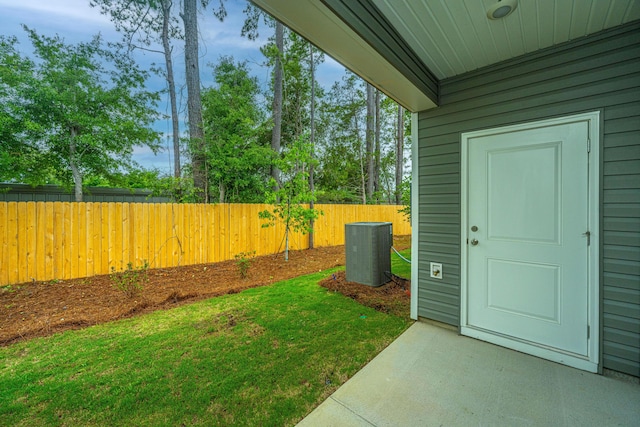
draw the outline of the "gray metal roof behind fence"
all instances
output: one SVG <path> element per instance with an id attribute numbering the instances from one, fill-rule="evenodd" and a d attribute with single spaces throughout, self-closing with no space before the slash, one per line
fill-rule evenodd
<path id="1" fill-rule="evenodd" d="M 59 202 L 70 202 L 75 201 L 75 197 L 73 193 L 65 190 L 64 188 L 54 185 L 48 185 L 33 187 L 29 185 L 21 184 L 12 184 L 0 183 L 0 202 L 9 202 L 13 201 L 18 202 L 36 201 Z M 148 190 L 95 187 L 85 187 L 83 195 L 83 202 L 119 202 L 142 203 L 166 203 L 171 202 L 170 198 L 151 196 L 152 192 Z"/>

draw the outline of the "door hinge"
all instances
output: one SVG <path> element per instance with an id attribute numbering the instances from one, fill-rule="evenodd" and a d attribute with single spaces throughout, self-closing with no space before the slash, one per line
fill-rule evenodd
<path id="1" fill-rule="evenodd" d="M 588 324 L 587 329 L 587 339 L 590 339 L 590 327 Z"/>
<path id="2" fill-rule="evenodd" d="M 587 237 L 587 246 L 590 246 L 590 233 L 591 235 L 590 231 L 586 231 L 586 232 L 582 234 Z"/>
<path id="3" fill-rule="evenodd" d="M 587 140 L 587 152 L 590 153 L 591 149 L 591 140 L 589 137 Z"/>

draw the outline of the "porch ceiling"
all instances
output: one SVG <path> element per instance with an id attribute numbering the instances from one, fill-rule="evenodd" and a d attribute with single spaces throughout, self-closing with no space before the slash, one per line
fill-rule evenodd
<path id="1" fill-rule="evenodd" d="M 600 31 L 640 19 L 640 2 L 632 0 L 519 0 L 514 13 L 502 19 L 492 20 L 487 18 L 487 10 L 497 0 L 251 0 L 257 5 L 309 40 L 345 66 L 368 81 L 412 111 L 420 111 L 437 106 L 439 81 Z"/>

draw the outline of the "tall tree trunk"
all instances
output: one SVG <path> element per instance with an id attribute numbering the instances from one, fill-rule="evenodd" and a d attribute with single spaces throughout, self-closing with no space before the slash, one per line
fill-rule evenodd
<path id="1" fill-rule="evenodd" d="M 202 109 L 200 87 L 198 47 L 197 6 L 197 0 L 184 0 L 184 10 L 182 15 L 185 31 L 185 58 L 187 93 L 188 97 L 187 101 L 192 162 L 194 187 L 202 193 L 202 201 L 208 201 L 208 184 L 207 180 L 205 144 L 203 130 Z"/>
<path id="2" fill-rule="evenodd" d="M 219 183 L 219 203 L 225 203 L 226 192 L 226 188 L 225 185 L 221 180 Z"/>
<path id="3" fill-rule="evenodd" d="M 380 118 L 381 114 L 380 107 L 380 91 L 376 89 L 375 92 L 375 133 L 374 164 L 374 194 L 380 190 L 381 184 L 380 180 L 381 168 L 381 122 Z"/>
<path id="4" fill-rule="evenodd" d="M 282 112 L 283 94 L 283 68 L 282 60 L 284 53 L 284 27 L 280 22 L 276 22 L 275 33 L 276 47 L 278 51 L 274 66 L 274 95 L 272 107 L 272 111 L 274 126 L 272 132 L 271 148 L 276 156 L 279 156 L 281 151 Z M 278 189 L 280 185 L 280 171 L 274 164 L 271 168 L 271 175 L 275 181 Z"/>
<path id="5" fill-rule="evenodd" d="M 367 199 L 370 203 L 372 199 L 374 188 L 374 157 L 373 152 L 374 148 L 375 126 L 375 104 L 374 87 L 367 82 L 366 89 L 366 105 L 367 109 L 366 126 L 366 151 L 367 173 L 367 180 L 366 193 Z"/>
<path id="6" fill-rule="evenodd" d="M 169 24 L 172 0 L 162 0 L 162 4 L 163 24 L 161 37 L 163 46 L 166 68 L 166 77 L 169 90 L 170 101 L 172 122 L 172 134 L 174 161 L 174 177 L 179 178 L 181 175 L 181 169 L 179 123 L 175 82 L 173 71 L 173 67 L 171 53 L 172 55 L 171 47 L 169 41 Z"/>
<path id="7" fill-rule="evenodd" d="M 75 202 L 83 202 L 82 175 L 80 171 L 77 159 L 76 142 L 77 132 L 76 128 L 72 126 L 70 130 L 69 157 L 69 163 L 74 183 L 75 197 Z"/>
<path id="8" fill-rule="evenodd" d="M 312 197 L 309 204 L 310 209 L 314 209 L 314 199 L 315 193 L 314 172 L 315 148 L 315 68 L 313 50 L 313 46 L 309 42 L 310 54 L 310 65 L 311 85 L 310 120 L 310 125 L 311 161 L 309 168 L 309 188 Z M 314 249 L 314 221 L 312 217 L 310 221 L 309 242 L 309 249 Z"/>
<path id="9" fill-rule="evenodd" d="M 404 110 L 402 106 L 398 105 L 397 128 L 396 151 L 395 180 L 395 201 L 399 206 L 402 202 L 402 184 L 404 160 Z"/>
<path id="10" fill-rule="evenodd" d="M 291 207 L 291 197 L 288 197 L 287 200 L 286 213 L 287 211 L 285 226 L 285 261 L 288 262 L 289 258 L 289 243 L 290 229 Z"/>
<path id="11" fill-rule="evenodd" d="M 358 114 L 354 114 L 354 129 L 357 141 L 357 147 L 358 151 L 360 178 L 361 192 L 361 196 L 362 204 L 367 204 L 366 187 L 366 180 L 365 161 L 366 153 L 363 153 L 362 146 L 362 141 L 360 138 L 360 131 L 359 127 Z M 355 102 L 352 98 L 351 101 L 353 103 Z"/>

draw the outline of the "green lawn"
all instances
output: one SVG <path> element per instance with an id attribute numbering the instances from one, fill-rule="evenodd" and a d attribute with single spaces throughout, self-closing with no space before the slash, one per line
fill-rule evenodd
<path id="1" fill-rule="evenodd" d="M 397 275 L 406 279 L 411 279 L 411 264 L 400 258 L 396 253 L 392 251 L 391 256 L 391 267 L 393 273 Z M 404 250 L 398 252 L 406 259 L 411 260 L 411 249 Z"/>
<path id="2" fill-rule="evenodd" d="M 0 349 L 0 425 L 24 426 L 81 425 L 170 425 L 293 425 L 351 376 L 409 326 L 411 321 L 377 312 L 340 295 L 326 291 L 316 283 L 335 269 L 300 278 L 129 319 L 24 342 Z"/>

